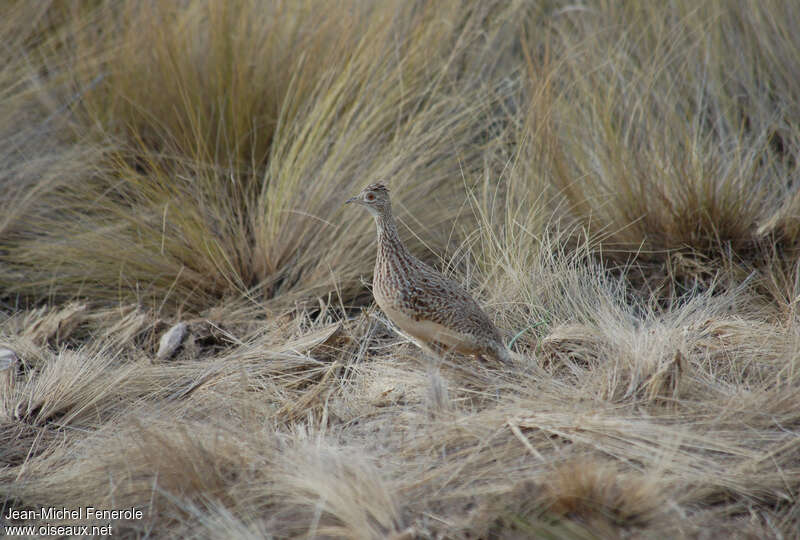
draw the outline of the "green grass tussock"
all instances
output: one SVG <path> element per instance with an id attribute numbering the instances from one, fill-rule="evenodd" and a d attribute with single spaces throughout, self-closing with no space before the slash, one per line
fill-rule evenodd
<path id="1" fill-rule="evenodd" d="M 168 538 L 512 539 L 517 538 L 792 538 L 800 528 L 800 366 L 798 172 L 800 82 L 800 14 L 787 2 L 484 2 L 236 1 L 152 2 L 99 0 L 82 2 L 9 2 L 0 8 L 0 293 L 0 498 L 3 513 L 51 507 L 137 508 L 143 518 L 113 520 L 114 536 Z M 368 293 L 376 238 L 372 220 L 342 203 L 367 183 L 387 181 L 403 238 L 413 252 L 470 289 L 502 330 L 516 363 L 501 367 L 454 355 L 435 359 L 395 333 Z"/>

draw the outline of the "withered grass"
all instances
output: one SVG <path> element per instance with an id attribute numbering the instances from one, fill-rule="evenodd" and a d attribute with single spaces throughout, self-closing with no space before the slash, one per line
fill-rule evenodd
<path id="1" fill-rule="evenodd" d="M 3 511 L 86 506 L 141 509 L 143 519 L 113 522 L 115 536 L 129 538 L 792 538 L 800 528 L 800 298 L 798 160 L 800 144 L 800 13 L 787 2 L 359 2 L 201 1 L 185 3 L 102 0 L 81 2 L 7 2 L 0 10 L 0 340 L 19 360 L 0 374 L 0 496 Z M 433 359 L 391 331 L 367 289 L 374 260 L 374 225 L 341 203 L 377 178 L 389 183 L 409 248 L 470 288 L 505 332 L 519 362 L 511 368 L 456 357 Z M 183 321 L 188 335 L 174 355 L 156 357 L 161 335 Z"/>

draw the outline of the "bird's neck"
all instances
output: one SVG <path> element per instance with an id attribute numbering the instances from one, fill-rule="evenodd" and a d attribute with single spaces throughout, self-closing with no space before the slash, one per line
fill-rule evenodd
<path id="1" fill-rule="evenodd" d="M 379 257 L 383 254 L 392 253 L 402 256 L 407 255 L 407 249 L 401 240 L 397 230 L 395 221 L 390 210 L 387 210 L 382 213 L 375 215 L 375 221 L 377 226 Z"/>

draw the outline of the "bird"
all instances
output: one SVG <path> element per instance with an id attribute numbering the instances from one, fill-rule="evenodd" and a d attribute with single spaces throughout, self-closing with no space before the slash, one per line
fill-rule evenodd
<path id="1" fill-rule="evenodd" d="M 415 257 L 400 239 L 392 212 L 389 190 L 383 183 L 377 182 L 367 186 L 357 195 L 347 200 L 345 204 L 354 203 L 365 207 L 373 217 L 377 227 L 378 246 L 372 286 L 374 300 L 396 328 L 423 348 L 438 353 L 452 351 L 482 359 L 490 358 L 501 363 L 511 363 L 511 354 L 504 344 L 500 332 L 476 301 L 462 285 L 444 276 L 432 267 Z"/>

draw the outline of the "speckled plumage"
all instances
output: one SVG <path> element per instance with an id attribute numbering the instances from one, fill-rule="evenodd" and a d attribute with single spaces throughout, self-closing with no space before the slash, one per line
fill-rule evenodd
<path id="1" fill-rule="evenodd" d="M 400 240 L 392 213 L 388 190 L 383 184 L 370 184 L 357 196 L 349 200 L 365 206 L 375 218 L 378 232 L 378 250 L 373 279 L 373 294 L 377 303 L 399 330 L 432 349 L 454 350 L 459 353 L 490 357 L 504 362 L 510 360 L 510 356 L 496 327 L 468 292 L 459 284 L 443 276 L 433 268 L 413 256 Z"/>

